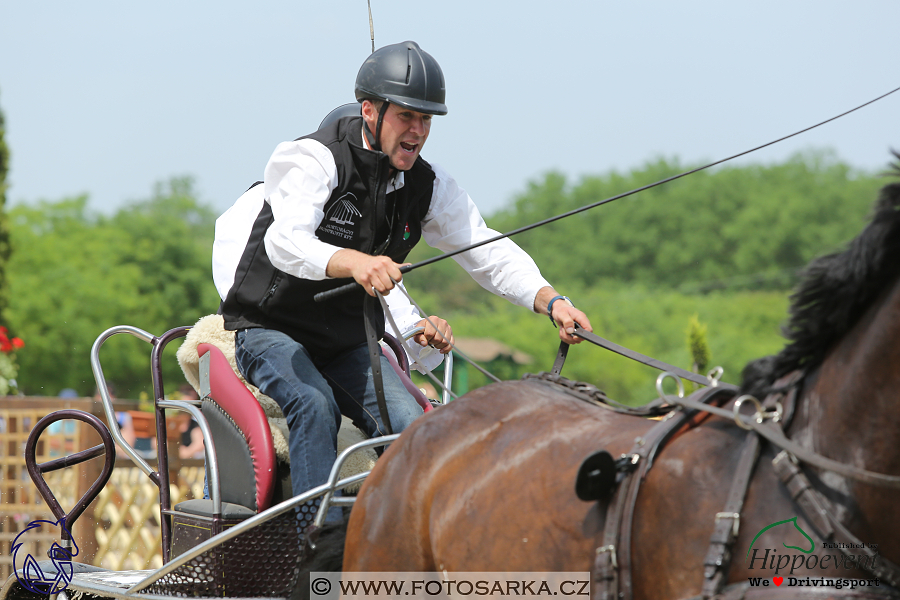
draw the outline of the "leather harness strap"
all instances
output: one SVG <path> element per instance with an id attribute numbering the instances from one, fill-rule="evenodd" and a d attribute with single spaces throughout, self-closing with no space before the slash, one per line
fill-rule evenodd
<path id="1" fill-rule="evenodd" d="M 560 375 L 568 353 L 569 344 L 565 342 L 561 342 L 554 363 L 552 367 L 551 373 L 555 375 Z"/>
<path id="2" fill-rule="evenodd" d="M 773 461 L 773 467 L 806 518 L 818 531 L 823 540 L 834 543 L 846 555 L 850 555 L 849 548 L 853 549 L 852 554 L 867 556 L 866 567 L 861 566 L 862 561 L 858 564 L 859 568 L 866 570 L 896 588 L 900 588 L 900 566 L 881 556 L 847 530 L 834 516 L 834 509 L 830 501 L 813 487 L 799 466 L 786 451 L 781 451 Z"/>
<path id="3" fill-rule="evenodd" d="M 390 418 L 384 393 L 383 380 L 381 370 L 381 351 L 378 342 L 378 337 L 373 324 L 375 309 L 374 297 L 367 294 L 364 301 L 364 320 L 368 350 L 370 358 L 375 394 L 382 422 L 385 427 L 387 435 L 393 434 Z"/>
<path id="4" fill-rule="evenodd" d="M 577 326 L 574 335 L 582 338 L 596 345 L 619 354 L 637 362 L 650 366 L 659 370 L 673 373 L 679 377 L 704 386 L 709 386 L 710 382 L 709 378 L 699 374 L 691 372 L 676 366 L 665 363 L 659 360 L 642 354 L 608 340 Z"/>
<path id="5" fill-rule="evenodd" d="M 773 461 L 774 469 L 807 519 L 825 540 L 834 541 L 846 555 L 850 547 L 868 556 L 868 565 L 858 565 L 895 588 L 900 588 L 900 567 L 876 554 L 845 528 L 835 517 L 832 504 L 813 487 L 797 463 L 798 459 L 817 467 L 834 471 L 833 466 L 840 466 L 839 472 L 861 481 L 895 487 L 897 477 L 874 473 L 841 464 L 804 449 L 784 436 L 781 427 L 789 424 L 794 412 L 803 376 L 802 372 L 793 372 L 777 381 L 763 404 L 766 409 L 782 404 L 778 429 L 744 421 L 749 430 L 735 469 L 736 473 L 723 512 L 717 514 L 708 552 L 704 561 L 704 580 L 701 594 L 689 600 L 776 600 L 787 597 L 817 599 L 833 597 L 833 588 L 777 589 L 753 588 L 747 583 L 725 584 L 740 523 L 740 514 L 760 451 L 762 437 L 784 450 Z M 623 454 L 617 463 L 619 480 L 607 511 L 601 546 L 596 549 L 592 572 L 592 596 L 604 600 L 631 600 L 633 593 L 631 573 L 631 539 L 634 508 L 640 484 L 652 465 L 653 458 L 660 448 L 696 414 L 701 411 L 735 419 L 734 413 L 715 406 L 715 401 L 724 399 L 719 394 L 737 395 L 734 387 L 702 389 L 685 399 L 671 399 L 672 403 L 681 405 L 682 410 L 670 413 L 642 437 L 637 438 L 629 454 Z M 896 589 L 877 590 L 842 590 L 843 598 L 900 599 Z"/>
<path id="6" fill-rule="evenodd" d="M 714 527 L 709 546 L 704 562 L 704 578 L 702 586 L 702 598 L 707 599 L 717 596 L 725 585 L 731 564 L 733 546 L 737 538 L 740 525 L 740 516 L 759 455 L 761 443 L 760 436 L 752 431 L 747 433 L 724 509 L 715 515 Z M 773 386 L 775 392 L 768 395 L 763 403 L 763 408 L 770 409 L 780 404 L 783 408 L 779 425 L 783 428 L 787 427 L 792 419 L 798 390 L 796 384 L 802 379 L 802 371 L 795 371 L 779 379 Z"/>
<path id="7" fill-rule="evenodd" d="M 835 461 L 812 451 L 789 439 L 778 429 L 760 422 L 744 420 L 744 424 L 777 447 L 787 451 L 798 460 L 811 466 L 828 471 L 871 485 L 900 489 L 900 476 L 890 475 L 869 471 Z M 689 399 L 675 399 L 676 403 L 688 408 L 704 410 L 712 414 L 731 419 L 735 418 L 733 412 L 712 406 L 704 407 Z"/>
<path id="8" fill-rule="evenodd" d="M 746 435 L 740 457 L 735 470 L 735 474 L 724 510 L 715 515 L 714 529 L 704 563 L 704 578 L 702 586 L 702 597 L 707 600 L 719 593 L 724 586 L 731 563 L 733 545 L 737 537 L 740 524 L 740 515 L 759 454 L 760 446 L 759 436 L 751 432 Z"/>
<path id="9" fill-rule="evenodd" d="M 597 548 L 594 560 L 592 596 L 604 600 L 616 600 L 632 598 L 631 568 L 632 522 L 637 495 L 642 481 L 651 467 L 657 450 L 688 422 L 699 411 L 695 410 L 672 411 L 644 435 L 636 439 L 630 452 L 620 458 L 618 465 L 622 472 L 621 479 L 614 493 L 606 519 L 601 546 Z M 732 386 L 703 388 L 690 396 L 699 404 L 703 405 L 735 395 L 737 390 Z"/>

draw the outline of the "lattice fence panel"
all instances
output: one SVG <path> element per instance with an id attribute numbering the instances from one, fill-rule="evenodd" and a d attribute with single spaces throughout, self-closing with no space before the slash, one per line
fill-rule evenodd
<path id="1" fill-rule="evenodd" d="M 14 408 L 0 404 L 0 581 L 4 581 L 12 572 L 13 565 L 12 546 L 17 535 L 33 521 L 39 520 L 56 521 L 28 475 L 25 465 L 25 447 L 28 436 L 34 426 L 48 411 L 46 407 Z M 41 463 L 78 450 L 81 446 L 80 428 L 72 420 L 56 424 L 42 435 L 36 448 L 37 461 Z M 69 508 L 75 504 L 81 467 L 76 467 L 46 474 L 46 480 L 64 509 Z M 23 537 L 24 543 L 21 551 L 43 560 L 53 541 L 59 540 L 59 529 L 43 525 Z"/>
<path id="2" fill-rule="evenodd" d="M 89 510 L 95 522 L 95 532 L 98 548 L 92 564 L 114 570 L 156 569 L 162 566 L 161 537 L 158 489 L 139 469 L 116 467 L 109 483 Z M 176 482 L 169 487 L 172 506 L 186 499 L 201 498 L 203 493 L 204 472 L 203 467 L 183 467 Z"/>

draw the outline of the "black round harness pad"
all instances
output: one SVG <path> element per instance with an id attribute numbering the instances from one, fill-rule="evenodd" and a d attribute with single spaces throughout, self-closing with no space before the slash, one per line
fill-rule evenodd
<path id="1" fill-rule="evenodd" d="M 615 486 L 616 478 L 616 468 L 614 459 L 607 451 L 601 450 L 587 457 L 582 464 L 577 475 L 575 485 L 575 491 L 578 498 L 584 501 L 595 501 L 608 496 Z"/>

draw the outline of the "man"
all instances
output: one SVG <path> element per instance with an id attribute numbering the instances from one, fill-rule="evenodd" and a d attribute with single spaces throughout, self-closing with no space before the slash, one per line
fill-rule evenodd
<path id="1" fill-rule="evenodd" d="M 401 278 L 400 265 L 420 238 L 446 252 L 498 235 L 487 227 L 471 199 L 444 170 L 419 158 L 430 131 L 432 116 L 446 114 L 444 80 L 439 64 L 412 41 L 381 48 L 364 61 L 356 80 L 356 96 L 363 116 L 343 118 L 301 139 L 278 145 L 266 166 L 262 190 L 251 189 L 217 222 L 214 273 L 223 301 L 220 309 L 227 329 L 236 331 L 236 362 L 246 378 L 281 405 L 288 422 L 293 491 L 297 495 L 325 481 L 335 457 L 336 437 L 342 411 L 372 436 L 385 433 L 377 404 L 364 321 L 364 295 L 387 294 Z M 544 280 L 532 259 L 510 240 L 502 240 L 454 257 L 486 289 L 551 318 L 565 342 L 579 343 L 573 335 L 575 321 L 590 331 L 589 319 Z M 423 413 L 381 356 L 385 401 L 395 434 Z M 449 352 L 453 332 L 445 321 L 433 316 L 415 342 Z M 336 287 L 335 278 L 353 278 L 361 288 L 323 303 L 313 301 L 314 294 Z M 370 313 L 379 336 L 384 330 L 384 314 Z M 409 310 L 392 306 L 391 313 Z"/>

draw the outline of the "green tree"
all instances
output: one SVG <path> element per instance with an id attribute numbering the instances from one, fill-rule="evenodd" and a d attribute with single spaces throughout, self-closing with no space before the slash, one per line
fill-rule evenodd
<path id="1" fill-rule="evenodd" d="M 688 366 L 694 361 L 685 342 L 685 326 L 693 316 L 708 327 L 707 342 L 712 366 L 724 366 L 724 380 L 736 384 L 747 361 L 776 351 L 784 344 L 778 328 L 786 317 L 789 290 L 797 270 L 817 254 L 837 248 L 860 231 L 883 180 L 853 170 L 828 153 L 804 153 L 780 164 L 735 166 L 701 173 L 515 237 L 536 260 L 545 276 L 589 314 L 597 334 L 673 365 Z M 112 325 L 131 324 L 157 335 L 175 326 L 188 325 L 217 308 L 219 300 L 209 272 L 215 215 L 196 200 L 189 178 L 177 178 L 158 185 L 151 196 L 108 217 L 90 212 L 85 197 L 18 207 L 10 211 L 12 241 L 16 250 L 9 263 L 10 319 L 28 346 L 21 354 L 19 382 L 29 394 L 55 394 L 65 386 L 87 393 L 94 389 L 88 354 L 96 336 Z M 517 377 L 526 371 L 549 371 L 559 342 L 548 320 L 486 293 L 450 260 L 411 272 L 403 280 L 427 312 L 448 318 L 457 337 L 492 337 L 535 358 L 527 368 L 507 364 L 503 377 Z M 687 169 L 676 160 L 659 159 L 626 173 L 611 172 L 572 183 L 554 172 L 532 181 L 511 205 L 486 219 L 495 229 L 506 231 L 661 179 Z M 594 384 L 622 402 L 645 403 L 654 397 L 656 371 L 585 343 L 570 351 L 563 375 Z M 103 362 L 107 377 L 119 385 L 122 396 L 134 398 L 148 387 L 148 345 L 120 335 L 104 346 Z M 172 389 L 182 380 L 174 359 L 164 360 L 165 378 Z M 487 383 L 486 378 L 470 368 L 470 388 Z M 434 253 L 421 244 L 410 258 L 415 262 Z"/>
<path id="2" fill-rule="evenodd" d="M 215 215 L 195 199 L 190 180 L 183 177 L 158 185 L 151 199 L 125 207 L 110 217 L 89 212 L 86 197 L 16 207 L 11 213 L 13 239 L 18 250 L 10 263 L 11 301 L 10 312 L 28 346 L 28 352 L 21 353 L 19 383 L 31 395 L 56 395 L 62 388 L 71 387 L 86 395 L 92 393 L 94 382 L 89 361 L 91 347 L 98 334 L 115 325 L 132 325 L 158 335 L 176 326 L 193 324 L 197 319 L 216 310 L 219 301 L 209 272 Z M 104 345 L 102 357 L 106 378 L 116 384 L 122 397 L 135 398 L 148 388 L 149 345 L 128 336 L 116 336 Z M 164 376 L 173 388 L 184 379 L 174 359 L 164 361 Z"/>
<path id="3" fill-rule="evenodd" d="M 673 288 L 692 286 L 700 290 L 737 285 L 750 289 L 786 289 L 792 282 L 791 274 L 815 256 L 846 241 L 859 231 L 882 181 L 873 176 L 856 172 L 827 152 L 809 152 L 795 156 L 782 164 L 723 167 L 715 171 L 704 171 L 518 236 L 517 240 L 553 278 L 593 285 L 603 282 L 633 282 Z M 561 175 L 552 173 L 520 195 L 511 207 L 492 216 L 489 223 L 505 231 L 657 181 L 690 168 L 661 158 L 623 176 L 613 172 L 601 177 L 587 177 L 569 187 Z"/>
<path id="4" fill-rule="evenodd" d="M 709 326 L 708 343 L 713 363 L 725 367 L 724 381 L 738 383 L 743 366 L 750 360 L 776 351 L 784 344 L 778 328 L 786 317 L 787 299 L 798 270 L 816 255 L 839 248 L 861 230 L 884 179 L 852 169 L 828 152 L 805 152 L 779 164 L 733 166 L 700 173 L 516 236 L 514 240 L 533 256 L 545 276 L 591 316 L 595 331 L 604 337 L 674 365 L 689 366 L 694 362 L 684 342 L 684 328 L 693 315 Z M 457 336 L 491 336 L 539 359 L 529 370 L 549 370 L 558 342 L 546 321 L 482 292 L 463 271 L 447 260 L 409 273 L 403 280 L 427 310 L 449 319 Z M 657 159 L 625 174 L 614 172 L 584 178 L 572 185 L 562 174 L 550 173 L 533 182 L 507 207 L 486 218 L 490 226 L 503 232 L 664 179 L 689 169 L 675 160 Z M 646 402 L 654 396 L 655 373 L 616 355 L 582 344 L 570 352 L 564 375 L 593 383 L 623 402 Z M 413 263 L 436 253 L 420 245 L 410 257 Z M 471 384 L 487 383 L 476 373 Z"/>
<path id="5" fill-rule="evenodd" d="M 7 264 L 11 252 L 8 219 L 6 211 L 6 195 L 7 185 L 6 181 L 9 165 L 9 150 L 5 140 L 5 121 L 3 111 L 0 107 L 0 325 L 8 325 L 7 316 L 8 299 L 7 280 Z"/>

